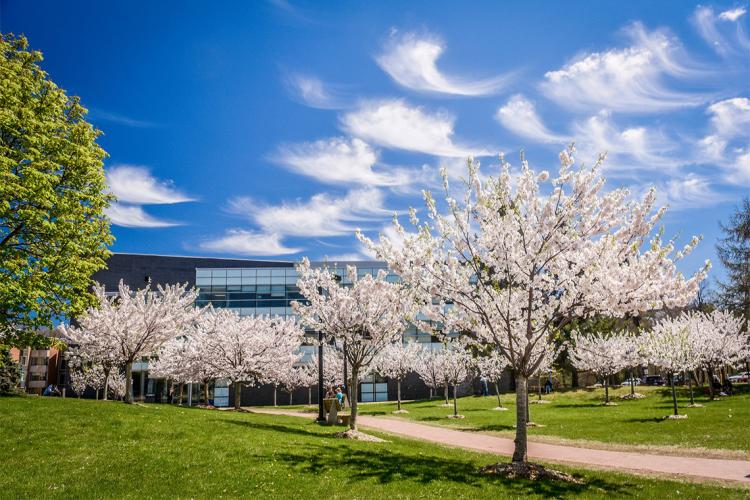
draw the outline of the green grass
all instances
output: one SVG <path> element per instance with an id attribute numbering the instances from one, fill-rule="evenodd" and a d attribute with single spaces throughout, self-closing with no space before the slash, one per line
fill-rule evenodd
<path id="1" fill-rule="evenodd" d="M 750 490 L 711 484 L 690 484 L 600 471 L 590 472 L 558 467 L 581 475 L 586 485 L 510 480 L 482 476 L 476 472 L 479 466 L 497 461 L 496 457 L 391 437 L 387 443 L 352 442 L 330 438 L 331 429 L 300 418 L 181 408 L 163 405 L 126 405 L 116 402 L 28 397 L 0 398 L 0 498 L 79 497 L 83 498 L 128 497 L 379 498 L 390 497 L 454 498 L 565 497 L 609 498 L 613 497 L 670 498 L 679 494 L 692 498 L 746 498 Z"/>
<path id="2" fill-rule="evenodd" d="M 648 395 L 643 399 L 621 401 L 617 396 L 629 393 L 629 388 L 610 389 L 610 396 L 619 406 L 601 406 L 604 396 L 604 389 L 571 391 L 542 396 L 550 404 L 530 404 L 531 420 L 545 426 L 529 429 L 529 436 L 553 436 L 566 439 L 595 441 L 628 445 L 663 445 L 696 448 L 721 449 L 750 452 L 750 396 L 748 392 L 710 402 L 707 396 L 696 397 L 696 402 L 704 404 L 704 408 L 686 408 L 688 401 L 687 389 L 680 389 L 678 396 L 679 413 L 688 415 L 688 420 L 664 420 L 663 417 L 673 412 L 671 394 L 667 388 L 641 387 L 637 391 Z M 496 397 L 465 397 L 458 400 L 459 413 L 466 417 L 460 420 L 445 418 L 453 409 L 440 406 L 441 400 L 411 402 L 403 405 L 410 413 L 397 416 L 425 423 L 486 432 L 497 432 L 510 435 L 514 432 L 515 416 L 515 395 L 509 394 L 500 397 L 509 410 L 504 412 L 491 411 L 497 404 Z M 361 414 L 390 415 L 395 408 L 395 403 L 360 405 Z"/>

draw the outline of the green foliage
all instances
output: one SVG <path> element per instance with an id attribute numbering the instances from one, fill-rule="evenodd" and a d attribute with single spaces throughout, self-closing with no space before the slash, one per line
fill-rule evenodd
<path id="1" fill-rule="evenodd" d="M 17 390 L 19 379 L 19 366 L 11 359 L 8 347 L 0 344 L 0 394 L 14 394 Z"/>
<path id="2" fill-rule="evenodd" d="M 478 468 L 504 458 L 390 436 L 386 443 L 371 443 L 331 438 L 333 430 L 303 418 L 180 408 L 164 405 L 119 405 L 101 401 L 71 399 L 25 397 L 0 399 L 0 461 L 3 465 L 0 483 L 3 498 L 63 497 L 68 498 L 324 498 L 328 499 L 429 498 L 675 498 L 725 499 L 742 497 L 748 490 L 714 484 L 696 484 L 603 471 L 586 471 L 555 465 L 584 479 L 585 484 L 502 479 L 479 474 Z M 55 425 L 49 425 L 49 415 L 54 416 Z"/>
<path id="3" fill-rule="evenodd" d="M 89 291 L 92 274 L 105 266 L 108 255 L 107 245 L 112 243 L 108 220 L 103 213 L 112 198 L 105 193 L 106 183 L 102 162 L 107 153 L 95 142 L 101 133 L 85 120 L 87 112 L 76 97 L 71 97 L 53 83 L 39 65 L 43 57 L 38 51 L 29 51 L 26 38 L 4 33 L 0 39 L 0 193 L 0 336 L 12 345 L 31 345 L 45 342 L 31 333 L 36 326 L 51 326 L 54 318 L 75 315 L 94 303 L 94 297 Z"/>

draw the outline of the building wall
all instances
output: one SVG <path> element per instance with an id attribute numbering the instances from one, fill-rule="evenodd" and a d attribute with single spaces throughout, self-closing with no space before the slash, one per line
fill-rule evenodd
<path id="1" fill-rule="evenodd" d="M 61 383 L 59 379 L 59 372 L 62 356 L 61 352 L 55 348 L 43 349 L 19 348 L 11 348 L 10 354 L 15 363 L 19 363 L 19 367 L 21 378 L 21 388 L 28 393 L 35 394 L 41 394 L 48 385 L 57 385 Z"/>

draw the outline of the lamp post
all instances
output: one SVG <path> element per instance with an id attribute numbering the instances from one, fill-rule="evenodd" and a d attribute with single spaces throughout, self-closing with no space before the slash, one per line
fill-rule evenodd
<path id="1" fill-rule="evenodd" d="M 324 367 L 323 352 L 323 332 L 319 330 L 318 335 L 318 415 L 317 422 L 324 423 L 326 419 L 324 404 L 324 376 L 323 371 Z"/>

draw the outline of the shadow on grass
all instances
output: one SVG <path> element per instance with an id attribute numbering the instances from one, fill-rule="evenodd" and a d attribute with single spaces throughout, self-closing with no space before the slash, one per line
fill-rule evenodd
<path id="1" fill-rule="evenodd" d="M 372 450 L 352 449 L 344 447 L 335 448 L 323 448 L 308 446 L 292 453 L 283 453 L 274 455 L 274 459 L 279 462 L 286 462 L 289 467 L 308 474 L 319 475 L 330 469 L 344 469 L 349 471 L 348 477 L 355 482 L 374 479 L 381 483 L 390 483 L 396 481 L 410 481 L 426 485 L 434 481 L 449 481 L 479 489 L 495 485 L 502 485 L 511 490 L 513 495 L 523 495 L 534 494 L 557 498 L 566 496 L 583 494 L 592 489 L 622 494 L 631 489 L 634 485 L 612 483 L 596 478 L 591 478 L 584 484 L 574 484 L 555 481 L 543 481 L 513 480 L 485 475 L 478 472 L 478 467 L 471 462 L 426 455 L 408 455 L 378 447 Z"/>
<path id="2" fill-rule="evenodd" d="M 659 423 L 664 422 L 664 417 L 644 417 L 640 418 L 630 418 L 623 420 L 623 422 L 652 423 Z"/>
<path id="3" fill-rule="evenodd" d="M 326 437 L 326 435 L 302 428 L 291 426 L 287 426 L 280 424 L 269 424 L 247 420 L 225 419 L 217 420 L 218 423 L 225 423 L 253 429 L 293 434 L 309 437 L 312 436 L 317 436 Z M 331 429 L 338 429 L 338 427 L 331 427 Z"/>

